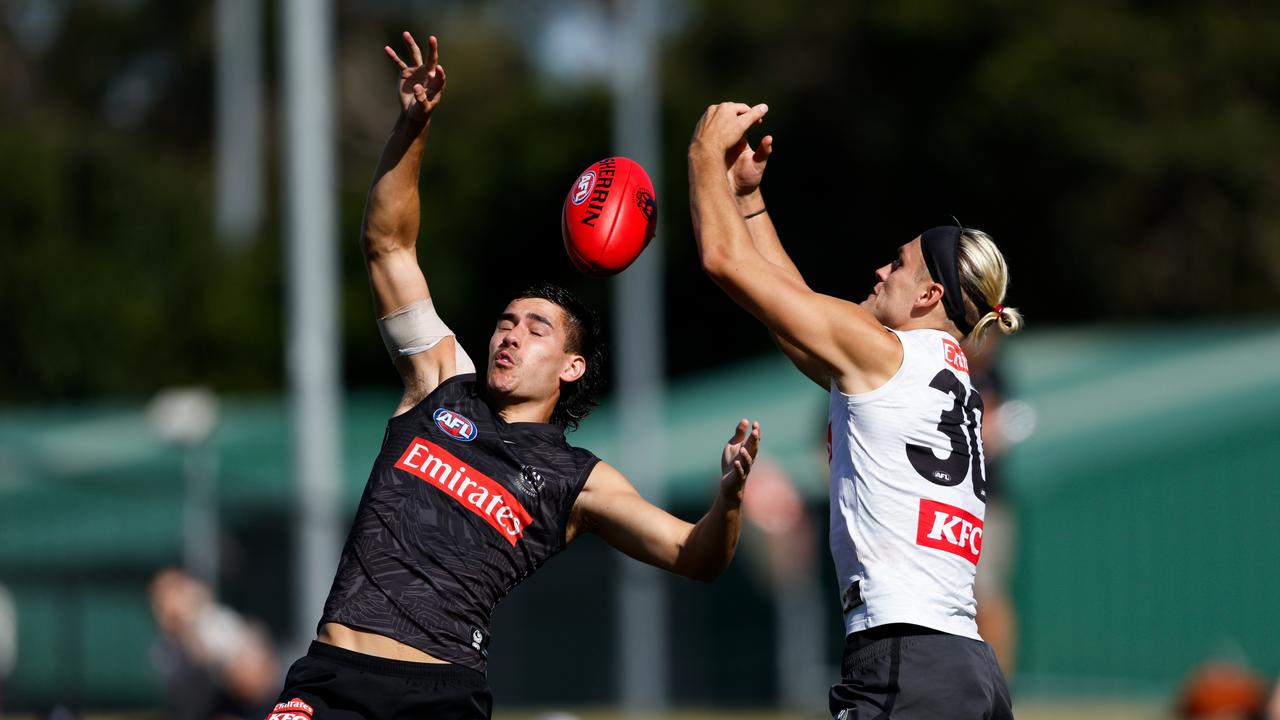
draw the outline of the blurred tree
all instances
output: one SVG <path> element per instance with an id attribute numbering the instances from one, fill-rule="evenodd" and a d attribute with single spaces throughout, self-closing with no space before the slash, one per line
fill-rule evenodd
<path id="1" fill-rule="evenodd" d="M 1280 51 L 1272 40 L 1280 29 L 1280 7 L 1266 4 L 985 2 L 962 4 L 920 0 L 820 7 L 708 0 L 698 25 L 681 40 L 668 78 L 683 87 L 670 102 L 691 118 L 706 103 L 728 97 L 772 103 L 765 128 L 776 135 L 776 153 L 765 187 L 785 239 L 817 287 L 860 299 L 881 257 L 923 227 L 958 219 L 991 231 L 1011 259 L 1013 304 L 1025 306 L 1032 323 L 1272 313 L 1280 303 Z"/>
<path id="2" fill-rule="evenodd" d="M 1032 325 L 1112 319 L 1174 319 L 1274 312 L 1280 305 L 1280 43 L 1280 6 L 1268 4 L 1053 2 L 905 0 L 850 4 L 786 4 L 757 0 L 703 0 L 689 5 L 684 30 L 669 41 L 661 69 L 666 174 L 659 241 L 666 243 L 670 369 L 678 374 L 768 350 L 767 339 L 702 276 L 694 257 L 685 196 L 685 143 L 704 106 L 728 98 L 771 103 L 765 128 L 777 141 L 764 189 L 785 241 L 816 289 L 859 300 L 870 287 L 872 270 L 918 230 L 957 218 L 994 234 L 1012 264 L 1011 304 L 1024 308 Z M 0 154 L 8 170 L 0 179 L 0 307 L 4 307 L 0 402 L 27 402 L 98 395 L 145 395 L 171 383 L 201 381 L 228 392 L 280 387 L 282 341 L 278 220 L 244 253 L 218 247 L 210 230 L 211 8 L 155 0 L 122 3 L 10 2 L 0 20 Z M 609 152 L 609 98 L 598 85 L 553 85 L 539 75 L 528 55 L 539 12 L 510 19 L 511 3 L 443 3 L 427 18 L 409 3 L 340 3 L 339 54 L 344 365 L 349 383 L 395 383 L 376 336 L 356 242 L 365 187 L 394 112 L 390 71 L 379 51 L 402 28 L 439 35 L 451 83 L 426 162 L 423 257 L 439 306 L 476 354 L 506 294 L 536 277 L 564 282 L 608 313 L 608 284 L 574 274 L 559 247 L 558 214 L 565 190 L 581 168 Z"/>

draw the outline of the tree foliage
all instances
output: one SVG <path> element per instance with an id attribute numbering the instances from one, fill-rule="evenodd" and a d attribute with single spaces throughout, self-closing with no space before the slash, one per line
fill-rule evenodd
<path id="1" fill-rule="evenodd" d="M 723 99 L 771 103 L 765 129 L 777 139 L 764 190 L 782 237 L 815 288 L 857 299 L 872 285 L 872 270 L 920 229 L 957 219 L 993 233 L 1013 266 L 1010 303 L 1024 309 L 1032 325 L 1273 313 L 1280 304 L 1280 48 L 1280 6 L 1265 3 L 936 1 L 817 4 L 702 0 L 665 44 L 655 76 L 662 84 L 663 159 L 660 238 L 665 254 L 669 365 L 676 373 L 717 365 L 742 354 L 767 351 L 767 338 L 700 275 L 687 218 L 684 143 L 704 106 Z M 210 8 L 146 0 L 136 3 L 54 4 L 57 24 L 45 43 L 18 11 L 7 15 L 0 41 L 4 102 L 0 109 L 0 239 L 0 305 L 4 310 L 0 400 L 24 402 L 103 395 L 144 396 L 165 385 L 202 381 L 227 392 L 273 388 L 282 384 L 282 254 L 275 186 L 270 217 L 253 245 L 241 250 L 219 243 L 211 229 L 212 21 Z M 536 277 L 565 283 L 605 307 L 610 285 L 575 275 L 559 248 L 558 214 L 564 193 L 580 168 L 609 153 L 609 98 L 603 86 L 558 87 L 538 74 L 520 34 L 538 30 L 495 21 L 495 5 L 447 4 L 441 18 L 397 17 L 403 5 L 343 4 L 336 52 L 341 175 L 343 358 L 349 383 L 395 382 L 377 339 L 356 242 L 365 187 L 394 112 L 389 70 L 378 49 L 404 27 L 440 35 L 451 86 L 433 131 L 424 177 L 426 208 L 420 253 L 439 306 L 476 354 L 507 294 Z M 275 133 L 279 80 L 269 75 L 269 127 Z"/>

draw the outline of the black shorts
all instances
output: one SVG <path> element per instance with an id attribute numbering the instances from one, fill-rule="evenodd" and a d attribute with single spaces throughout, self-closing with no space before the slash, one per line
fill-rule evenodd
<path id="1" fill-rule="evenodd" d="M 318 642 L 312 642 L 307 654 L 291 666 L 277 704 L 267 720 L 357 720 L 426 718 L 445 720 L 489 720 L 492 710 L 492 699 L 485 674 L 459 665 L 395 661 L 362 654 Z"/>
<path id="2" fill-rule="evenodd" d="M 1004 720 L 1013 718 L 1008 689 L 990 646 L 984 642 L 912 625 L 891 623 L 847 636 L 842 663 L 842 681 L 830 689 L 829 706 L 834 720 L 904 720 L 946 718 L 950 720 Z"/>

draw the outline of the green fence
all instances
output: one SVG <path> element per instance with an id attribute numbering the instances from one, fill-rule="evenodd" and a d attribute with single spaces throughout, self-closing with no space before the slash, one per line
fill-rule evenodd
<path id="1" fill-rule="evenodd" d="M 1009 353 L 1009 366 L 1022 393 L 1036 408 L 1036 431 L 1010 458 L 1009 474 L 1015 481 L 1022 536 L 1017 592 L 1023 629 L 1022 686 L 1049 691 L 1127 693 L 1165 690 L 1194 665 L 1212 655 L 1245 660 L 1273 676 L 1280 672 L 1280 561 L 1280 328 L 1273 324 L 1202 328 L 1174 327 L 1071 332 L 1029 337 Z"/>
<path id="2" fill-rule="evenodd" d="M 1280 324 L 1222 327 L 1110 328 L 1034 333 L 1005 345 L 1005 368 L 1035 430 L 1010 456 L 1006 470 L 1021 529 L 1015 588 L 1021 621 L 1019 692 L 1137 694 L 1167 691 L 1194 663 L 1215 652 L 1242 655 L 1265 673 L 1280 673 L 1280 624 L 1274 611 L 1280 588 L 1275 552 L 1280 538 Z M 31 709 L 59 698 L 98 707 L 150 705 L 159 697 L 147 653 L 155 633 L 146 603 L 145 583 L 157 567 L 179 561 L 182 544 L 182 454 L 157 439 L 137 406 L 98 406 L 8 412 L 0 417 L 0 580 L 15 593 L 20 617 L 19 663 L 6 688 L 7 702 Z M 669 504 L 681 515 L 697 517 L 715 486 L 718 450 L 739 416 L 761 417 L 766 429 L 766 454 L 785 465 L 811 503 L 825 544 L 825 395 L 775 356 L 676 383 L 669 389 L 664 453 L 655 458 L 668 482 Z M 613 700 L 613 553 L 590 539 L 555 561 L 497 610 L 492 678 L 505 703 L 568 701 L 601 704 Z M 280 401 L 228 399 L 215 437 L 223 534 L 222 597 L 284 633 L 288 629 L 291 527 L 286 418 Z M 772 600 L 739 561 L 723 580 L 709 587 L 672 580 L 667 589 L 678 614 L 671 631 L 676 700 L 692 704 L 767 704 L 774 701 Z M 349 394 L 345 405 L 343 496 L 353 510 L 396 393 L 390 390 Z M 609 458 L 615 444 L 607 405 L 571 439 Z M 827 658 L 835 665 L 839 646 L 839 622 L 828 560 L 821 561 L 829 591 Z M 549 644 L 578 674 L 544 661 Z"/>

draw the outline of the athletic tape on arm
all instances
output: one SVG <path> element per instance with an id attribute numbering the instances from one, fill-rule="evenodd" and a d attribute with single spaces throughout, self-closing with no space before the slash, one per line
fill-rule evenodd
<path id="1" fill-rule="evenodd" d="M 379 320 L 378 326 L 385 345 L 392 359 L 428 351 L 446 337 L 456 335 L 441 320 L 435 310 L 432 300 L 427 298 L 398 309 Z M 459 375 L 474 372 L 474 365 L 461 346 L 455 340 L 455 370 Z"/>

